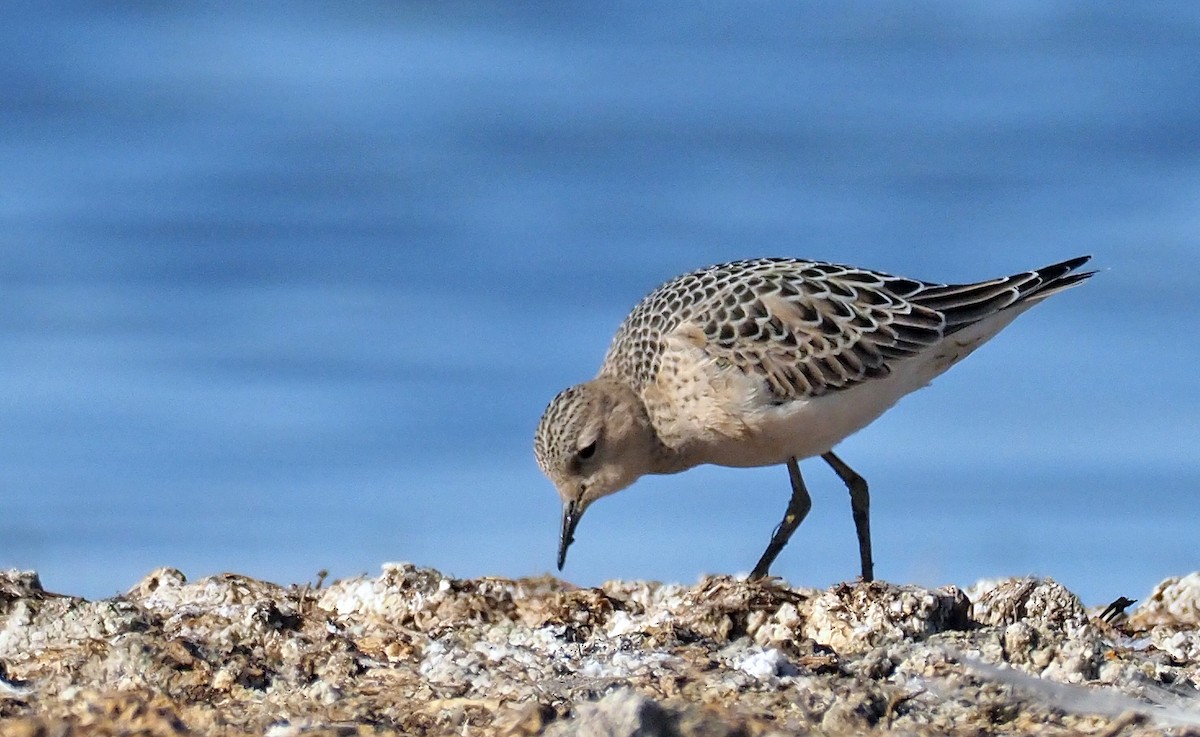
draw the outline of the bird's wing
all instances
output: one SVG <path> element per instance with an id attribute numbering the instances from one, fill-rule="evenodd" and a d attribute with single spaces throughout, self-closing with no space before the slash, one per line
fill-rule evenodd
<path id="1" fill-rule="evenodd" d="M 769 262 L 752 262 L 753 266 L 692 309 L 688 319 L 676 328 L 692 335 L 691 342 L 719 363 L 764 380 L 774 400 L 786 401 L 819 395 L 887 375 L 895 362 L 913 355 L 942 340 L 947 323 L 939 311 L 916 302 L 912 297 L 935 285 L 860 269 L 830 264 L 782 260 Z"/>
<path id="2" fill-rule="evenodd" d="M 955 332 L 1012 306 L 1032 303 L 1084 281 L 1093 273 L 1074 271 L 1090 258 L 1084 256 L 1028 272 L 975 283 L 951 285 L 931 283 L 849 266 L 792 259 L 756 259 L 712 266 L 671 280 L 647 296 L 627 317 L 610 348 L 601 372 L 620 376 L 638 388 L 656 382 L 668 346 L 699 349 L 726 370 L 735 370 L 762 381 L 775 403 L 825 394 L 888 375 L 898 363 L 929 348 Z"/>
<path id="3" fill-rule="evenodd" d="M 782 402 L 824 394 L 888 375 L 897 363 L 928 349 L 956 331 L 1020 303 L 1031 303 L 1084 281 L 1093 272 L 1071 273 L 1091 258 L 1084 256 L 1027 272 L 976 283 L 952 285 L 930 283 L 844 265 L 783 259 L 763 259 L 724 266 L 737 273 L 718 280 L 719 287 L 693 308 L 681 328 L 704 336 L 703 349 L 712 359 L 764 380 L 774 400 Z"/>

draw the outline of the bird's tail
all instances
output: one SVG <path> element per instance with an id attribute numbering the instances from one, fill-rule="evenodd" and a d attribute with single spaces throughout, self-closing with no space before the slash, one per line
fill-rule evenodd
<path id="1" fill-rule="evenodd" d="M 998 312 L 1018 305 L 1026 306 L 1077 285 L 1093 275 L 1096 271 L 1080 272 L 1074 271 L 1092 259 L 1089 254 L 1030 271 L 977 283 L 950 285 L 932 285 L 914 295 L 913 300 L 922 306 L 936 310 L 945 315 L 948 334 Z"/>

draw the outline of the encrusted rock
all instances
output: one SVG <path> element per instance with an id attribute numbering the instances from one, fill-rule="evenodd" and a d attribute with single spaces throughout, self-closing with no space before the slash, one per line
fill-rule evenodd
<path id="1" fill-rule="evenodd" d="M 984 625 L 1004 625 L 1031 619 L 1045 622 L 1055 626 L 1079 627 L 1088 620 L 1082 604 L 1076 596 L 1058 583 L 1048 579 L 1024 578 L 975 585 L 970 592 L 974 603 L 972 613 L 975 620 Z"/>
<path id="2" fill-rule="evenodd" d="M 1200 650 L 1195 615 L 1198 574 L 1162 583 L 1141 609 L 1119 624 L 1089 618 L 1075 596 L 1050 579 L 1015 579 L 933 590 L 878 582 L 846 584 L 822 591 L 789 588 L 780 582 L 708 577 L 692 586 L 613 581 L 596 588 L 577 588 L 553 578 L 461 580 L 408 564 L 388 564 L 380 576 L 342 580 L 323 587 L 278 585 L 230 574 L 190 582 L 177 569 L 157 569 L 124 595 L 97 601 L 46 593 L 32 572 L 0 572 L 0 735 L 211 734 L 329 735 L 380 734 L 757 736 L 811 734 L 1149 734 L 1161 729 L 1200 730 Z"/>
<path id="3" fill-rule="evenodd" d="M 1159 583 L 1130 619 L 1130 627 L 1141 628 L 1157 625 L 1189 626 L 1196 627 L 1200 626 L 1200 572 L 1195 572 L 1185 576 L 1169 578 Z"/>
<path id="4" fill-rule="evenodd" d="M 803 630 L 807 637 L 840 653 L 863 653 L 889 642 L 924 639 L 939 632 L 968 627 L 970 602 L 962 591 L 954 587 L 932 590 L 911 586 L 897 586 L 878 581 L 870 583 L 841 584 L 820 595 L 813 603 Z"/>
<path id="5" fill-rule="evenodd" d="M 35 571 L 21 571 L 14 569 L 0 572 L 0 612 L 4 612 L 6 603 L 21 599 L 41 597 L 45 594 L 38 575 Z"/>
<path id="6" fill-rule="evenodd" d="M 544 733 L 549 737 L 559 736 L 564 737 L 677 737 L 679 733 L 676 727 L 677 717 L 670 714 L 655 702 L 631 690 L 619 690 L 595 702 L 581 704 L 574 715 L 574 719 L 553 725 Z"/>

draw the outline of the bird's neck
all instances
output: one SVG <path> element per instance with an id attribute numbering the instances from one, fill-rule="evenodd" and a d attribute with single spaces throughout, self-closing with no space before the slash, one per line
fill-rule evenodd
<path id="1" fill-rule="evenodd" d="M 602 374 L 593 381 L 604 384 L 610 395 L 618 398 L 617 406 L 623 411 L 628 413 L 628 418 L 634 427 L 632 431 L 642 437 L 642 446 L 647 450 L 642 473 L 657 474 L 670 474 L 680 472 L 699 464 L 688 460 L 686 453 L 665 443 L 656 429 L 645 404 L 640 395 L 624 381 L 616 377 Z"/>
<path id="2" fill-rule="evenodd" d="M 659 440 L 656 447 L 656 451 L 651 457 L 651 474 L 671 474 L 678 473 L 700 464 L 688 458 L 687 454 L 664 444 Z"/>

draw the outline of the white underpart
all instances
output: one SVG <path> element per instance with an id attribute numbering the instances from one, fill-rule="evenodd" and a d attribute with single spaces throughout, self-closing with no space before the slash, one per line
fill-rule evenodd
<path id="1" fill-rule="evenodd" d="M 780 405 L 769 404 L 758 380 L 747 377 L 745 388 L 747 434 L 739 440 L 708 443 L 691 454 L 695 462 L 737 467 L 767 466 L 783 463 L 789 458 L 803 459 L 830 451 L 837 443 L 871 423 L 907 394 L 923 387 L 991 338 L 1039 300 L 1035 299 L 1008 308 L 954 333 L 922 353 L 895 364 L 887 377 L 867 381 L 851 388 Z"/>

